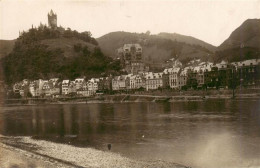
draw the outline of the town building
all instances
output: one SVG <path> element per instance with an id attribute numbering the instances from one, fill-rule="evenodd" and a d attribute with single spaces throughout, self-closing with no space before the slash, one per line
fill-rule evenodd
<path id="1" fill-rule="evenodd" d="M 233 74 L 236 81 L 237 85 L 249 87 L 255 87 L 255 86 L 260 84 L 260 74 L 259 76 L 260 68 L 260 60 L 258 59 L 253 59 L 249 60 L 245 60 L 245 61 L 231 63 L 234 67 L 235 71 L 233 73 L 235 74 Z"/>
<path id="2" fill-rule="evenodd" d="M 20 89 L 22 88 L 22 84 L 20 83 L 15 83 L 13 86 L 13 92 L 17 94 L 20 94 Z"/>
<path id="3" fill-rule="evenodd" d="M 121 61 L 121 64 L 124 68 L 127 73 L 130 74 L 136 75 L 136 74 L 149 71 L 149 67 L 147 66 L 145 66 L 144 62 L 143 64 L 142 51 L 143 53 L 142 48 L 140 44 L 124 44 L 124 46 L 123 47 L 118 49 L 117 51 L 117 55 L 118 55 Z"/>
<path id="4" fill-rule="evenodd" d="M 126 81 L 127 75 L 122 75 L 120 76 L 115 76 L 112 80 L 112 90 L 116 91 L 121 90 L 126 90 Z"/>
<path id="5" fill-rule="evenodd" d="M 60 78 L 52 78 L 48 80 L 50 81 L 48 82 L 52 82 L 53 84 L 54 85 L 58 83 L 59 79 Z"/>
<path id="6" fill-rule="evenodd" d="M 148 72 L 148 74 L 147 72 L 145 76 L 146 82 L 146 88 L 147 92 L 149 90 L 153 90 L 157 89 L 162 88 L 163 84 L 163 82 L 162 77 L 163 73 L 156 73 Z"/>
<path id="7" fill-rule="evenodd" d="M 88 89 L 88 81 L 85 81 L 85 79 L 82 83 L 82 88 L 77 89 L 76 95 L 77 94 L 79 96 L 89 97 L 91 95 L 89 90 Z"/>
<path id="8" fill-rule="evenodd" d="M 72 96 L 75 96 L 77 92 L 76 85 L 75 81 L 70 81 L 69 84 L 68 90 L 68 94 Z"/>
<path id="9" fill-rule="evenodd" d="M 44 93 L 43 92 L 42 88 L 45 82 L 47 82 L 47 80 L 46 80 L 39 79 L 35 81 L 35 96 L 38 97 L 43 96 Z"/>
<path id="10" fill-rule="evenodd" d="M 119 80 L 120 76 L 115 76 L 112 80 L 112 90 L 114 91 L 118 91 L 119 89 Z"/>
<path id="11" fill-rule="evenodd" d="M 142 75 L 144 74 L 138 74 L 140 75 L 136 75 L 135 80 L 135 88 L 138 89 L 142 88 L 145 89 L 146 81 L 144 76 Z"/>
<path id="12" fill-rule="evenodd" d="M 90 91 L 88 90 L 86 90 L 82 88 L 81 88 L 77 90 L 76 93 L 78 96 L 88 97 L 91 96 Z"/>
<path id="13" fill-rule="evenodd" d="M 191 66 L 189 67 L 185 67 L 185 69 L 189 69 L 188 70 L 186 74 L 186 77 L 188 77 L 188 81 L 186 79 L 186 84 L 188 83 L 188 85 L 193 87 L 196 88 L 206 88 L 208 83 L 211 82 L 211 79 L 208 77 L 212 76 L 208 73 L 211 72 L 211 68 L 213 67 L 213 63 L 209 62 L 201 62 L 196 66 L 191 68 Z"/>
<path id="14" fill-rule="evenodd" d="M 204 83 L 204 72 L 201 66 L 196 66 L 195 68 L 194 66 L 194 71 L 196 74 L 196 78 L 198 86 L 198 87 L 202 87 Z"/>
<path id="15" fill-rule="evenodd" d="M 178 59 L 172 58 L 168 60 L 163 63 L 163 67 L 169 68 L 174 67 L 180 67 L 181 69 L 182 65 L 182 64 Z"/>
<path id="16" fill-rule="evenodd" d="M 104 91 L 107 91 L 112 90 L 112 78 L 114 77 L 110 76 L 108 77 L 104 77 L 102 81 L 102 85 L 103 83 L 102 87 Z"/>
<path id="17" fill-rule="evenodd" d="M 191 70 L 190 67 L 185 67 L 185 68 L 181 70 L 179 79 L 180 83 L 179 87 L 181 88 L 187 85 L 188 75 L 188 74 Z"/>
<path id="18" fill-rule="evenodd" d="M 97 78 L 93 78 L 87 81 L 87 90 L 89 91 L 88 94 L 89 96 L 94 95 L 95 95 L 97 90 L 98 90 L 98 85 L 99 79 Z"/>
<path id="19" fill-rule="evenodd" d="M 62 91 L 62 95 L 66 95 L 69 94 L 69 90 L 70 80 L 63 80 L 62 83 L 62 87 L 61 85 Z"/>
<path id="20" fill-rule="evenodd" d="M 29 84 L 29 92 L 32 96 L 33 97 L 37 96 L 36 95 L 36 81 L 31 81 Z"/>
<path id="21" fill-rule="evenodd" d="M 170 88 L 179 89 L 180 89 L 180 68 L 178 67 L 172 67 L 174 68 L 170 68 L 169 71 L 169 80 Z"/>
<path id="22" fill-rule="evenodd" d="M 83 87 L 84 78 L 76 78 L 75 80 L 76 90 L 77 90 Z"/>
<path id="23" fill-rule="evenodd" d="M 42 88 L 44 96 L 51 97 L 57 97 L 55 96 L 60 95 L 60 87 L 58 82 L 56 81 L 58 80 L 54 80 L 50 79 L 49 81 L 44 82 L 44 83 Z"/>
<path id="24" fill-rule="evenodd" d="M 128 74 L 126 78 L 126 89 L 129 90 L 136 89 L 136 85 L 135 87 L 136 82 L 135 77 L 136 79 L 136 75 L 130 74 Z"/>
<path id="25" fill-rule="evenodd" d="M 232 72 L 232 68 L 231 67 L 228 63 L 228 62 L 222 60 L 220 63 L 218 63 L 215 65 L 218 69 L 217 87 L 217 88 L 221 87 L 219 88 L 226 88 L 228 87 L 228 83 L 229 83 Z"/>
<path id="26" fill-rule="evenodd" d="M 166 68 L 168 69 L 164 69 L 162 77 L 163 82 L 163 86 L 161 86 L 165 89 L 170 88 L 169 78 L 169 74 L 170 68 Z"/>
<path id="27" fill-rule="evenodd" d="M 222 88 L 229 89 L 238 87 L 238 86 L 242 87 L 253 88 L 259 87 L 260 83 L 260 63 L 259 59 L 252 59 L 243 61 L 228 63 L 223 61 L 214 65 L 213 63 L 207 62 L 196 63 L 196 66 L 192 65 L 184 68 L 177 67 L 167 68 L 161 73 L 146 72 L 135 74 L 122 75 L 113 77 L 113 76 L 98 78 L 93 78 L 87 81 L 82 78 L 78 78 L 73 81 L 67 80 L 63 80 L 60 83 L 58 78 L 53 78 L 49 80 L 44 80 L 40 79 L 31 81 L 25 79 L 14 84 L 12 88 L 13 93 L 19 94 L 23 97 L 31 96 L 34 97 L 54 97 L 61 94 L 63 95 L 76 96 L 92 96 L 100 92 L 109 93 L 111 90 L 116 91 L 125 91 L 129 90 L 134 91 L 138 91 L 141 87 L 148 91 L 165 88 L 182 89 L 187 89 L 191 88 L 196 89 L 207 89 L 216 88 L 214 89 Z"/>

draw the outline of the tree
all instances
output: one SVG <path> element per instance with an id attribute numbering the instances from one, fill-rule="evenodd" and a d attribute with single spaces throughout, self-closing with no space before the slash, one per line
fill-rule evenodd
<path id="1" fill-rule="evenodd" d="M 91 37 L 92 35 L 93 34 L 89 31 L 85 31 L 81 33 L 81 34 Z"/>
<path id="2" fill-rule="evenodd" d="M 10 91 L 7 97 L 10 98 L 18 99 L 22 97 L 21 96 L 19 93 L 15 93 L 12 91 L 11 93 Z"/>
<path id="3" fill-rule="evenodd" d="M 29 92 L 27 92 L 27 97 L 32 98 L 32 94 Z"/>
<path id="4" fill-rule="evenodd" d="M 194 78 L 188 78 L 187 82 L 187 86 L 188 86 L 194 89 L 197 89 L 198 83 L 196 79 Z"/>
<path id="5" fill-rule="evenodd" d="M 74 51 L 78 53 L 79 52 L 82 50 L 82 46 L 79 42 L 78 44 L 75 44 L 74 47 Z"/>
<path id="6" fill-rule="evenodd" d="M 158 87 L 158 89 L 161 93 L 163 89 L 162 88 L 162 87 Z"/>
<path id="7" fill-rule="evenodd" d="M 152 33 L 149 31 L 150 30 L 146 31 L 146 33 L 144 34 L 149 35 Z"/>
<path id="8" fill-rule="evenodd" d="M 43 27 L 39 29 L 31 29 L 27 32 L 25 32 L 16 40 L 13 51 L 7 56 L 1 59 L 0 62 L 3 68 L 5 83 L 9 85 L 24 79 L 34 79 L 56 77 L 73 79 L 80 76 L 85 76 L 94 77 L 101 74 L 115 74 L 119 75 L 121 71 L 120 61 L 114 60 L 104 55 L 100 48 L 97 45 L 94 50 L 90 50 L 87 45 L 83 46 L 81 42 L 74 44 L 72 49 L 68 48 L 69 52 L 72 56 L 65 57 L 64 53 L 68 51 L 58 48 L 49 47 L 50 44 L 42 44 L 42 40 L 49 39 L 54 39 L 53 41 L 55 44 L 55 39 L 61 37 L 71 38 L 71 37 L 82 40 L 88 43 L 97 44 L 96 40 L 91 37 L 91 32 L 86 32 L 80 33 L 76 31 L 73 31 L 69 28 L 62 33 L 58 30 Z"/>
<path id="9" fill-rule="evenodd" d="M 185 90 L 185 92 L 188 88 L 187 85 L 185 85 L 181 87 L 181 90 Z"/>

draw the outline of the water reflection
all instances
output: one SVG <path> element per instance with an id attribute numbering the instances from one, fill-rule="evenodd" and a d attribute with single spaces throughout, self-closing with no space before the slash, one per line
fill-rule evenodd
<path id="1" fill-rule="evenodd" d="M 112 152 L 119 152 L 124 155 L 140 159 L 160 159 L 196 166 L 204 165 L 210 167 L 210 162 L 220 166 L 227 165 L 234 166 L 235 159 L 248 163 L 258 164 L 257 158 L 260 158 L 260 120 L 259 101 L 249 101 L 215 100 L 213 101 L 189 102 L 159 103 L 126 103 L 104 104 L 59 105 L 37 106 L 16 106 L 2 107 L 0 115 L 0 131 L 2 135 L 21 136 L 30 136 L 41 139 L 70 144 L 83 147 L 88 146 L 106 150 L 108 142 L 113 145 Z"/>

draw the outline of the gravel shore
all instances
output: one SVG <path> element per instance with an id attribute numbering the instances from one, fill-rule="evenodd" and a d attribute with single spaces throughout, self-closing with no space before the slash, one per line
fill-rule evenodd
<path id="1" fill-rule="evenodd" d="M 29 137 L 4 137 L 2 136 L 0 140 L 1 141 L 0 146 L 1 153 L 0 156 L 0 167 L 3 168 L 39 168 L 48 168 L 60 167 L 65 168 L 69 167 L 100 168 L 185 168 L 185 166 L 179 165 L 174 163 L 170 163 L 162 161 L 153 161 L 151 162 L 134 160 L 129 158 L 124 157 L 119 154 L 114 153 L 106 151 L 102 151 L 90 148 L 82 148 L 64 144 L 60 144 L 42 140 L 35 140 Z"/>
<path id="2" fill-rule="evenodd" d="M 69 167 L 63 164 L 53 162 L 44 157 L 22 150 L 0 143 L 0 167 L 3 168 L 65 168 Z"/>

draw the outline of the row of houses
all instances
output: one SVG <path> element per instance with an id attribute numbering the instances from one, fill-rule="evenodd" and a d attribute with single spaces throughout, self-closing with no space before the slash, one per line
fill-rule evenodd
<path id="1" fill-rule="evenodd" d="M 254 87 L 259 86 L 260 74 L 259 76 L 260 68 L 260 60 L 258 59 L 254 59 L 250 60 L 244 60 L 246 61 L 228 63 L 224 61 L 220 63 L 215 64 L 207 62 L 203 62 L 201 63 L 197 66 L 193 67 L 186 67 L 188 70 L 187 76 L 188 80 L 186 82 L 186 86 L 190 87 L 191 86 L 202 87 L 206 88 L 210 87 L 221 88 L 219 87 L 226 88 L 234 88 L 238 86 L 242 87 Z"/>
<path id="2" fill-rule="evenodd" d="M 13 85 L 13 92 L 16 93 L 20 94 L 22 97 L 26 97 L 30 95 L 32 97 L 56 97 L 68 95 L 77 95 L 84 96 L 89 97 L 87 96 L 92 96 L 97 93 L 95 92 L 98 90 L 107 90 L 111 89 L 110 84 L 111 83 L 107 83 L 108 79 L 109 78 L 93 78 L 89 80 L 85 80 L 84 78 L 78 78 L 74 80 L 61 80 L 57 78 L 53 78 L 48 80 L 37 79 L 39 80 L 30 81 L 26 79 Z"/>
<path id="3" fill-rule="evenodd" d="M 39 79 L 34 81 L 24 80 L 18 83 L 13 86 L 13 91 L 20 94 L 21 96 L 25 96 L 29 94 L 33 97 L 49 96 L 53 97 L 63 95 L 94 96 L 98 91 L 103 92 L 110 91 L 119 92 L 117 91 L 139 90 L 145 91 L 161 89 L 175 89 L 200 88 L 217 88 L 221 87 L 226 88 L 233 88 L 236 86 L 241 85 L 249 87 L 252 86 L 259 86 L 259 81 L 260 61 L 256 59 L 239 62 L 228 63 L 224 61 L 220 63 L 216 64 L 209 62 L 202 62 L 194 66 L 188 66 L 183 68 L 180 66 L 173 66 L 173 67 L 164 69 L 163 72 L 145 72 L 134 75 L 134 74 L 96 78 L 92 78 L 88 80 L 82 78 L 78 78 L 74 80 L 60 80 L 57 78 L 46 80 Z"/>

